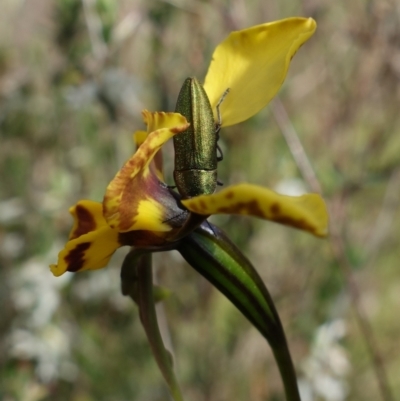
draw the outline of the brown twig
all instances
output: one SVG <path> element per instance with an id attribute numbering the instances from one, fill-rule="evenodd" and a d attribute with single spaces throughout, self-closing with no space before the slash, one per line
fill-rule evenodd
<path id="1" fill-rule="evenodd" d="M 347 255 L 341 234 L 333 221 L 331 224 L 331 234 L 329 238 L 334 257 L 345 279 L 350 295 L 351 302 L 356 318 L 358 325 L 370 354 L 381 396 L 383 401 L 394 401 L 390 387 L 382 356 L 380 352 L 370 323 L 360 301 L 360 291 L 353 274 L 353 268 Z M 301 174 L 310 187 L 312 191 L 322 193 L 322 188 L 296 132 L 283 105 L 279 100 L 275 100 L 272 105 L 273 114 L 284 137 Z"/>
<path id="2" fill-rule="evenodd" d="M 360 297 L 360 291 L 356 281 L 352 272 L 353 268 L 347 256 L 341 235 L 337 233 L 331 233 L 330 242 L 334 257 L 338 263 L 345 278 L 351 298 L 351 302 L 357 322 L 361 331 L 372 360 L 375 372 L 382 398 L 385 401 L 394 401 L 394 399 L 389 384 L 387 375 L 382 356 L 380 352 L 370 323 L 364 309 L 361 304 Z"/>
<path id="3" fill-rule="evenodd" d="M 384 242 L 390 232 L 394 219 L 394 217 L 398 210 L 400 198 L 400 168 L 393 171 L 387 183 L 384 196 L 383 195 L 382 204 L 378 216 L 374 224 L 374 230 L 371 230 L 370 234 L 364 246 L 368 257 L 368 265 L 372 264 L 376 257 L 377 251 Z"/>
<path id="4" fill-rule="evenodd" d="M 301 174 L 310 187 L 313 192 L 322 193 L 322 188 L 301 143 L 294 127 L 292 124 L 284 107 L 279 99 L 275 99 L 271 104 L 274 117 L 297 165 Z"/>

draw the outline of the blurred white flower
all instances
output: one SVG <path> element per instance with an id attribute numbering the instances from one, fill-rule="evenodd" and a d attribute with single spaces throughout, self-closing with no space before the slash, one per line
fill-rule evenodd
<path id="1" fill-rule="evenodd" d="M 131 310 L 131 302 L 128 297 L 122 297 L 120 287 L 121 286 L 120 279 L 119 269 L 115 269 L 109 266 L 109 268 L 100 270 L 95 275 L 91 274 L 86 275 L 74 282 L 72 290 L 74 296 L 82 302 L 97 302 L 105 300 L 116 309 L 120 311 Z M 113 256 L 112 261 L 119 260 L 115 265 L 120 265 L 124 255 L 123 250 L 117 250 L 116 254 Z M 110 261 L 110 265 L 114 265 L 114 263 Z"/>
<path id="2" fill-rule="evenodd" d="M 42 327 L 50 321 L 60 302 L 60 297 L 59 290 L 69 282 L 71 275 L 67 275 L 66 278 L 60 281 L 54 278 L 49 272 L 48 262 L 31 259 L 26 262 L 20 269 L 16 269 L 11 279 L 14 306 L 22 313 L 24 313 L 27 318 L 25 323 L 30 327 L 37 328 Z"/>
<path id="3" fill-rule="evenodd" d="M 3 257 L 13 259 L 18 257 L 22 252 L 24 248 L 25 244 L 24 238 L 20 234 L 11 232 L 12 233 L 5 233 L 0 242 L 0 253 Z"/>
<path id="4" fill-rule="evenodd" d="M 299 381 L 299 386 L 303 401 L 325 400 L 328 401 L 344 401 L 348 393 L 348 387 L 346 379 L 351 367 L 345 349 L 341 346 L 339 342 L 346 334 L 346 326 L 343 320 L 338 319 L 324 324 L 318 328 L 309 355 L 302 365 L 303 376 Z"/>
<path id="5" fill-rule="evenodd" d="M 10 356 L 22 360 L 32 360 L 36 362 L 36 373 L 38 378 L 42 381 L 46 383 L 61 377 L 66 380 L 74 380 L 78 373 L 78 368 L 69 360 L 70 350 L 70 344 L 69 339 L 66 333 L 54 324 L 50 324 L 39 330 L 35 331 L 31 331 L 20 329 L 16 329 L 12 331 L 8 339 Z"/>
<path id="6" fill-rule="evenodd" d="M 55 278 L 49 273 L 48 262 L 43 260 L 31 259 L 18 269 L 13 272 L 11 279 L 13 302 L 19 313 L 7 338 L 9 357 L 25 360 L 35 361 L 37 378 L 46 383 L 60 377 L 66 380 L 73 380 L 78 373 L 77 368 L 70 360 L 70 339 L 66 327 L 60 327 L 52 322 L 53 317 L 60 303 L 60 291 L 69 281 L 72 275 L 67 275 L 60 280 Z"/>
<path id="7" fill-rule="evenodd" d="M 88 82 L 78 86 L 67 86 L 64 90 L 64 99 L 68 102 L 72 109 L 78 110 L 93 103 L 96 99 L 97 90 L 96 85 L 92 82 Z"/>
<path id="8" fill-rule="evenodd" d="M 26 208 L 21 198 L 10 198 L 0 202 L 0 224 L 8 224 L 13 223 L 17 220 L 20 220 L 26 212 Z"/>

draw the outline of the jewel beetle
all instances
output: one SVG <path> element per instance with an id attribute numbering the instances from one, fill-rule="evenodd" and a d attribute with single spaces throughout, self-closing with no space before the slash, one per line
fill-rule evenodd
<path id="1" fill-rule="evenodd" d="M 206 194 L 213 194 L 217 185 L 217 163 L 222 157 L 217 157 L 218 143 L 217 145 L 220 122 L 215 123 L 213 112 L 209 99 L 202 85 L 198 82 L 196 78 L 187 78 L 184 83 L 180 91 L 177 101 L 175 112 L 182 114 L 190 124 L 187 130 L 173 137 L 174 145 L 175 157 L 174 180 L 179 193 L 184 199 Z"/>

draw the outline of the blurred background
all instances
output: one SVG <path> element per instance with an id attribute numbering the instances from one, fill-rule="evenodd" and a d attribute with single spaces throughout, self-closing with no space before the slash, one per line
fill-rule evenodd
<path id="1" fill-rule="evenodd" d="M 143 128 L 141 109 L 172 111 L 183 80 L 190 75 L 203 80 L 214 47 L 231 31 L 290 16 L 312 16 L 318 23 L 317 33 L 296 54 L 278 99 L 251 120 L 220 132 L 224 159 L 219 165 L 219 178 L 226 184 L 246 181 L 294 194 L 322 190 L 331 212 L 331 237 L 324 241 L 291 229 L 245 217 L 223 216 L 214 219 L 254 263 L 272 295 L 283 322 L 298 375 L 304 401 L 391 400 L 400 395 L 400 246 L 399 194 L 400 190 L 400 3 L 396 0 L 337 1 L 319 0 L 164 0 L 1 0 L 0 11 L 0 399 L 6 401 L 79 401 L 168 400 L 167 390 L 149 349 L 134 303 L 120 294 L 119 268 L 127 249 L 119 250 L 106 270 L 53 277 L 48 268 L 66 242 L 72 221 L 67 209 L 82 198 L 101 201 L 106 185 L 133 151 L 131 132 Z M 284 401 L 280 378 L 268 344 L 233 306 L 174 252 L 155 256 L 157 281 L 173 293 L 159 308 L 160 324 L 175 358 L 175 367 L 186 399 L 193 401 Z M 172 144 L 166 147 L 166 171 L 172 173 Z"/>

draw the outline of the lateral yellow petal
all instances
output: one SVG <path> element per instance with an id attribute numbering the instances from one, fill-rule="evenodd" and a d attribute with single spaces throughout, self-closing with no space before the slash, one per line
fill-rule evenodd
<path id="1" fill-rule="evenodd" d="M 175 113 L 152 113 L 145 111 L 143 115 L 148 126 L 154 128 L 164 126 L 150 133 L 135 153 L 124 165 L 107 187 L 103 202 L 103 210 L 104 216 L 109 226 L 116 229 L 120 232 L 125 232 L 135 230 L 151 230 L 165 232 L 171 230 L 171 226 L 163 222 L 173 217 L 170 213 L 175 212 L 169 206 L 173 198 L 165 184 L 159 181 L 156 171 L 150 165 L 154 157 L 164 143 L 174 135 L 185 130 L 189 125 L 184 117 Z"/>
<path id="2" fill-rule="evenodd" d="M 298 18 L 289 18 L 256 26 L 244 30 L 233 32 L 215 49 L 205 81 L 204 88 L 208 96 L 216 118 L 216 105 L 227 88 L 231 89 L 220 106 L 222 126 L 229 126 L 246 120 L 262 109 L 276 95 L 286 76 L 291 59 L 300 47 L 304 43 L 311 37 L 317 27 L 314 19 Z"/>
<path id="3" fill-rule="evenodd" d="M 272 221 L 307 231 L 317 236 L 322 237 L 326 236 L 328 232 L 328 215 L 325 203 L 319 194 L 308 194 L 296 197 L 291 196 L 281 195 L 269 189 L 249 184 L 238 184 L 227 188 L 216 194 L 210 195 L 204 195 L 181 201 L 186 208 L 191 211 L 202 215 L 219 214 L 234 214 L 249 215 Z"/>
<path id="4" fill-rule="evenodd" d="M 92 270 L 99 269 L 106 266 L 116 249 L 122 245 L 118 239 L 119 233 L 115 230 L 111 229 L 108 225 L 104 225 L 103 227 L 82 235 L 67 242 L 64 249 L 58 254 L 58 264 L 49 265 L 54 276 L 59 276 L 63 274 L 67 271 L 74 272 L 86 270 Z"/>

